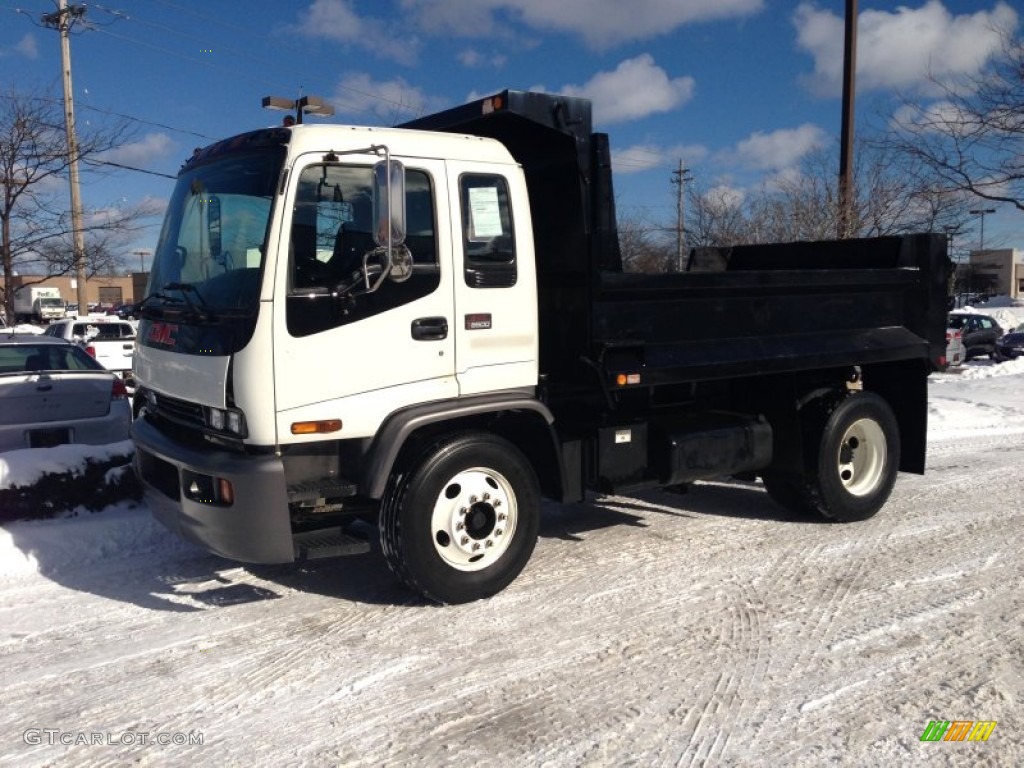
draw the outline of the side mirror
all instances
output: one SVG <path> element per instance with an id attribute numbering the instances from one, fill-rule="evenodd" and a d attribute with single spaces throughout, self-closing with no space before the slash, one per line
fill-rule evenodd
<path id="1" fill-rule="evenodd" d="M 374 239 L 376 244 L 383 247 L 400 245 L 404 243 L 406 236 L 405 191 L 405 166 L 398 160 L 389 159 L 377 163 L 374 167 L 373 198 Z M 390 231 L 390 243 L 388 237 Z"/>

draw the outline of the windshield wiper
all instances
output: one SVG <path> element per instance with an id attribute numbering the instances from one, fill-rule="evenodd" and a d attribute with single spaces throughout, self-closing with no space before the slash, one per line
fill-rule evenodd
<path id="1" fill-rule="evenodd" d="M 215 321 L 216 317 L 210 309 L 196 286 L 190 283 L 173 282 L 163 286 L 163 290 L 168 291 L 179 291 L 192 316 L 201 321 Z M 189 293 L 193 293 L 198 300 L 198 304 L 194 303 L 189 297 Z"/>
<path id="2" fill-rule="evenodd" d="M 146 306 L 156 299 L 169 304 L 179 304 L 183 301 L 177 298 L 168 296 L 159 292 L 155 292 L 148 295 L 134 306 L 134 314 L 141 315 Z M 159 312 L 160 308 L 153 305 L 152 309 Z"/>

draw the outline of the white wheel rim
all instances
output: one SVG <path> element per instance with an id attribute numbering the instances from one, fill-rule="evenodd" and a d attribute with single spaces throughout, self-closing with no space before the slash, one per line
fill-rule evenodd
<path id="1" fill-rule="evenodd" d="M 887 447 L 884 433 L 878 422 L 871 419 L 859 419 L 850 425 L 845 431 L 837 453 L 837 466 L 839 478 L 845 489 L 854 496 L 865 496 L 876 490 L 883 477 L 887 456 Z"/>
<path id="2" fill-rule="evenodd" d="M 473 468 L 462 471 L 449 480 L 438 495 L 431 517 L 431 529 L 434 546 L 439 556 L 450 566 L 462 571 L 479 571 L 495 563 L 508 549 L 514 537 L 518 516 L 516 497 L 512 486 L 501 474 L 487 468 Z"/>

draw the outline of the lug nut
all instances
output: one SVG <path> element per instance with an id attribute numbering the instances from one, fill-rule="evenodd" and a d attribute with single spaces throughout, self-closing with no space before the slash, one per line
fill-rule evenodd
<path id="1" fill-rule="evenodd" d="M 492 540 L 488 539 L 486 542 L 485 546 L 488 548 L 493 547 L 494 543 Z"/>
<path id="2" fill-rule="evenodd" d="M 459 522 L 456 527 L 457 528 L 455 529 L 460 531 L 465 529 L 465 525 L 463 522 Z"/>
<path id="3" fill-rule="evenodd" d="M 498 515 L 498 520 L 500 521 L 504 521 L 507 519 L 507 515 L 503 513 Z"/>
<path id="4" fill-rule="evenodd" d="M 463 536 L 460 541 L 461 545 L 465 545 L 469 543 L 469 537 L 467 536 Z"/>
<path id="5" fill-rule="evenodd" d="M 475 495 L 471 495 L 469 498 L 469 502 L 470 504 L 474 504 L 478 501 L 478 497 Z"/>
<path id="6" fill-rule="evenodd" d="M 499 528 L 495 530 L 495 536 L 501 536 L 503 533 L 503 529 Z"/>
<path id="7" fill-rule="evenodd" d="M 474 543 L 472 547 L 473 551 L 477 551 L 480 549 L 480 545 L 477 541 L 476 543 Z"/>
<path id="8" fill-rule="evenodd" d="M 500 499 L 495 499 L 495 500 L 492 505 L 494 508 L 501 506 L 502 503 Z"/>
<path id="9" fill-rule="evenodd" d="M 469 510 L 465 507 L 461 507 L 459 511 L 459 515 L 461 516 L 465 516 Z"/>
<path id="10" fill-rule="evenodd" d="M 486 492 L 482 494 L 482 497 L 483 501 L 488 501 L 490 498 L 490 494 Z"/>

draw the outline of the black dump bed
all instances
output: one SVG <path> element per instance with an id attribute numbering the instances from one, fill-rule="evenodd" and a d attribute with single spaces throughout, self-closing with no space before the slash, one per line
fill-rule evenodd
<path id="1" fill-rule="evenodd" d="M 686 272 L 650 275 L 621 273 L 607 135 L 592 132 L 590 105 L 586 100 L 547 94 L 506 92 L 408 123 L 404 127 L 488 136 L 502 141 L 524 169 L 529 189 L 537 255 L 541 332 L 541 371 L 549 385 L 575 387 L 585 382 L 607 384 L 621 371 L 643 370 L 642 385 L 721 379 L 906 360 L 935 361 L 944 353 L 947 274 L 946 237 L 931 235 L 736 247 L 693 252 Z"/>

